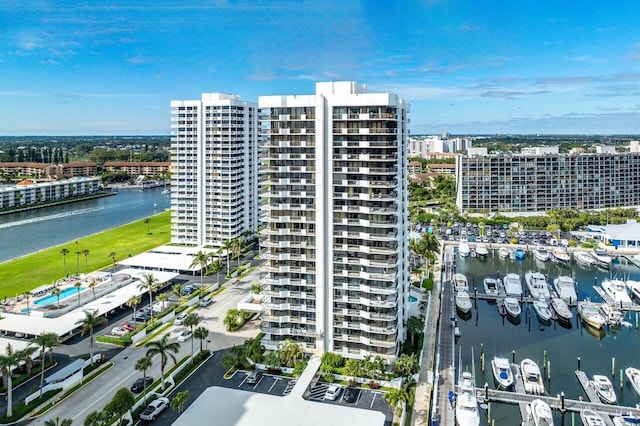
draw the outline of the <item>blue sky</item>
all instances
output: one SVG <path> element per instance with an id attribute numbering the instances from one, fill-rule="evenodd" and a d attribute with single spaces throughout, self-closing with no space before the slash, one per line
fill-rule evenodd
<path id="1" fill-rule="evenodd" d="M 228 92 L 256 102 L 259 95 L 314 93 L 316 81 L 354 80 L 368 85 L 370 91 L 396 92 L 412 104 L 410 132 L 417 134 L 450 132 L 454 134 L 541 133 L 627 134 L 640 132 L 640 1 L 614 1 L 449 1 L 445 0 L 401 1 L 252 1 L 98 0 L 74 1 L 0 0 L 0 135 L 170 134 L 170 100 L 199 98 L 201 92 Z"/>

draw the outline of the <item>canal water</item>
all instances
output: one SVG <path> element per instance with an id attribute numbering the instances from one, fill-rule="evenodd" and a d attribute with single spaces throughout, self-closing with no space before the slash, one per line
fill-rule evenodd
<path id="1" fill-rule="evenodd" d="M 512 359 L 514 350 L 516 363 L 527 357 L 537 362 L 546 378 L 550 374 L 551 379 L 545 381 L 546 392 L 553 397 L 563 392 L 570 399 L 588 399 L 575 375 L 580 357 L 581 368 L 590 378 L 595 374 L 603 374 L 610 378 L 615 387 L 619 404 L 634 407 L 640 400 L 622 373 L 624 387 L 620 388 L 620 372 L 629 366 L 640 368 L 640 331 L 637 327 L 638 319 L 635 313 L 628 313 L 626 319 L 633 327 L 613 327 L 598 331 L 581 326 L 576 308 L 572 308 L 574 319 L 570 329 L 553 322 L 549 325 L 540 324 L 532 308 L 528 312 L 524 305 L 520 323 L 515 324 L 499 314 L 495 303 L 480 300 L 474 305 L 470 319 L 458 317 L 457 322 L 461 332 L 456 349 L 456 363 L 461 349 L 463 367 L 471 370 L 471 354 L 473 348 L 477 387 L 483 387 L 486 382 L 490 388 L 495 388 L 490 361 L 494 355 L 502 355 Z M 456 271 L 467 275 L 471 294 L 476 285 L 478 293 L 483 291 L 483 279 L 490 276 L 503 278 L 506 273 L 512 272 L 520 275 L 525 289 L 525 273 L 530 270 L 542 272 L 550 284 L 557 275 L 571 275 L 578 283 L 578 296 L 580 300 L 587 298 L 599 302 L 603 301 L 592 287 L 607 277 L 640 280 L 640 269 L 624 259 L 617 259 L 609 271 L 594 267 L 584 267 L 575 263 L 564 266 L 549 262 L 540 262 L 529 256 L 523 260 L 500 259 L 495 251 L 486 259 L 456 257 Z M 491 417 L 497 425 L 519 425 L 521 420 L 518 405 L 491 404 Z M 569 412 L 561 419 L 559 412 L 554 411 L 556 425 L 581 425 L 578 414 L 574 420 Z M 482 424 L 488 424 L 486 417 L 487 410 L 480 410 L 483 415 Z M 484 373 L 481 367 L 480 353 L 484 353 Z M 541 369 L 545 361 L 550 363 L 549 371 Z M 612 362 L 615 370 L 612 377 Z"/>
<path id="2" fill-rule="evenodd" d="M 116 195 L 23 212 L 0 215 L 0 262 L 5 261 L 53 246 L 151 216 L 170 207 L 170 194 L 162 194 L 162 187 L 142 191 L 132 190 L 119 191 Z"/>

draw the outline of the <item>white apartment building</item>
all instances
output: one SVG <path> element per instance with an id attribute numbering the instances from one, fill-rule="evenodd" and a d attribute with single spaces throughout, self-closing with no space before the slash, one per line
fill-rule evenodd
<path id="1" fill-rule="evenodd" d="M 171 129 L 172 171 L 171 184 L 172 234 L 171 239 L 172 243 L 202 246 L 208 245 L 219 247 L 227 240 L 242 236 L 246 232 L 256 231 L 258 224 L 258 132 L 257 103 L 242 101 L 238 96 L 220 93 L 203 93 L 200 100 L 179 100 L 171 102 Z"/>
<path id="2" fill-rule="evenodd" d="M 270 350 L 287 339 L 303 344 L 307 350 L 320 353 L 335 352 L 351 358 L 361 358 L 367 355 L 391 358 L 396 355 L 405 336 L 405 324 L 408 318 L 408 198 L 407 129 L 409 105 L 393 93 L 368 93 L 365 86 L 352 82 L 317 82 L 315 95 L 263 96 L 259 98 L 261 130 L 261 221 L 264 225 L 261 235 L 262 283 L 267 300 L 263 301 L 262 330 L 265 334 L 263 344 Z"/>

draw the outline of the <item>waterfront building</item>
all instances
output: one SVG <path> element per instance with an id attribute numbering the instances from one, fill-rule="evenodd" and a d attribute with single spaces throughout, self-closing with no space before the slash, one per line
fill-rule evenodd
<path id="1" fill-rule="evenodd" d="M 462 156 L 458 159 L 456 176 L 457 182 L 457 198 L 456 203 L 461 212 L 477 213 L 484 210 L 494 212 L 543 212 L 553 209 L 596 209 L 635 206 L 640 205 L 640 153 L 616 153 L 571 155 L 544 153 L 524 155 L 511 154 Z"/>
<path id="2" fill-rule="evenodd" d="M 42 163 L 24 162 L 4 162 L 0 164 L 0 172 L 5 175 L 12 176 L 16 178 L 25 177 L 41 179 L 46 178 L 52 179 L 78 177 L 85 177 L 98 175 L 96 162 L 67 163 L 56 165 L 51 165 Z"/>
<path id="3" fill-rule="evenodd" d="M 344 357 L 361 358 L 367 355 L 391 358 L 396 355 L 405 336 L 405 323 L 408 318 L 408 197 L 407 130 L 409 105 L 393 93 L 369 93 L 365 86 L 352 82 L 322 82 L 317 84 L 314 95 L 263 96 L 259 98 L 261 130 L 261 245 L 263 300 L 262 328 L 264 346 L 271 350 L 287 339 L 302 344 L 308 351 L 341 353 Z"/>
<path id="4" fill-rule="evenodd" d="M 4 209 L 31 205 L 46 202 L 61 200 L 72 197 L 91 194 L 97 192 L 100 186 L 100 177 L 87 177 L 85 178 L 75 178 L 53 181 L 45 181 L 37 182 L 29 180 L 25 180 L 15 185 L 0 185 L 0 209 Z"/>
<path id="5" fill-rule="evenodd" d="M 111 172 L 115 173 L 119 172 L 123 172 L 133 176 L 140 176 L 157 177 L 162 178 L 170 169 L 171 162 L 115 162 L 105 162 L 102 167 L 103 171 Z"/>
<path id="6" fill-rule="evenodd" d="M 171 102 L 171 142 L 172 164 L 171 191 L 171 225 L 172 231 L 171 242 L 179 244 L 221 247 L 225 241 L 240 237 L 247 232 L 254 232 L 258 226 L 258 189 L 257 185 L 258 171 L 258 124 L 256 103 L 241 100 L 238 96 L 220 93 L 203 93 L 200 100 L 179 100 Z"/>

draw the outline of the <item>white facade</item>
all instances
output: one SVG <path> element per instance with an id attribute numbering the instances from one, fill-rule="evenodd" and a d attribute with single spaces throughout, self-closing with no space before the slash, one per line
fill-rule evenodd
<path id="1" fill-rule="evenodd" d="M 261 219 L 265 226 L 261 234 L 262 281 L 265 297 L 262 330 L 265 334 L 263 344 L 271 350 L 287 338 L 300 343 L 310 351 L 339 353 L 346 357 L 361 358 L 367 355 L 394 358 L 405 336 L 405 324 L 408 317 L 408 203 L 407 128 L 409 105 L 396 95 L 388 93 L 367 93 L 365 86 L 350 82 L 316 83 L 316 95 L 260 97 L 261 137 Z"/>
<path id="2" fill-rule="evenodd" d="M 559 154 L 559 146 L 541 146 L 539 147 L 524 147 L 520 150 L 522 155 L 543 155 L 550 154 L 554 155 Z"/>
<path id="3" fill-rule="evenodd" d="M 8 185 L 4 185 L 0 186 L 0 209 L 12 208 L 59 200 L 72 197 L 92 194 L 96 192 L 100 189 L 101 179 L 98 177 L 77 177 L 73 178 L 53 181 L 44 181 L 30 184 Z"/>
<path id="4" fill-rule="evenodd" d="M 239 100 L 239 96 L 219 93 L 204 93 L 200 100 L 171 101 L 171 118 L 172 176 L 171 181 L 172 243 L 202 246 L 209 245 L 219 247 L 227 240 L 238 238 L 245 232 L 255 231 L 258 225 L 257 192 L 257 156 L 258 138 L 257 103 Z"/>

